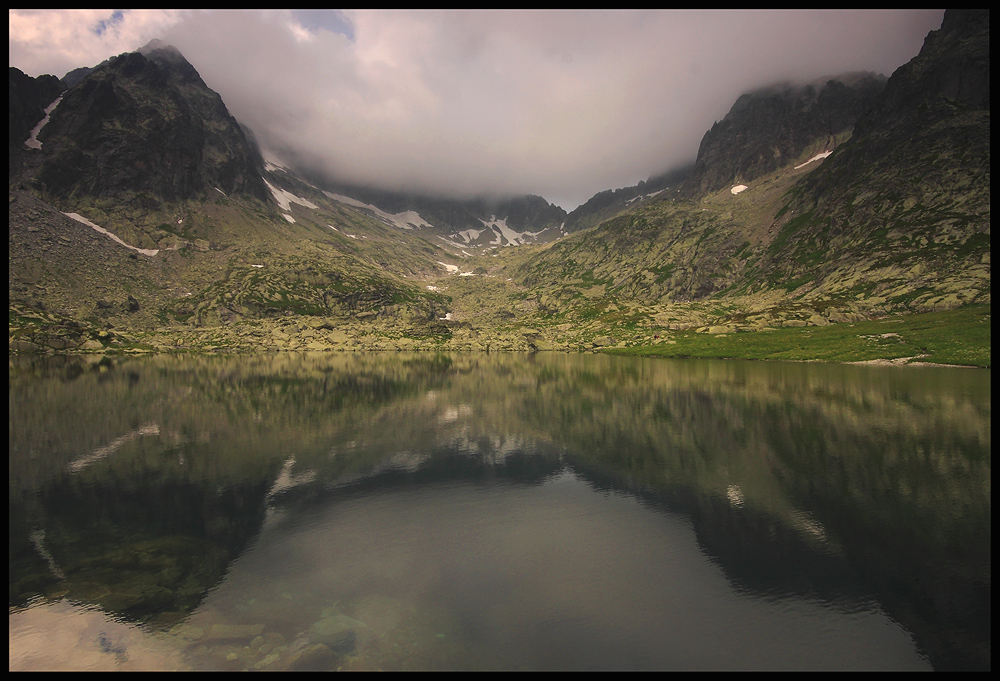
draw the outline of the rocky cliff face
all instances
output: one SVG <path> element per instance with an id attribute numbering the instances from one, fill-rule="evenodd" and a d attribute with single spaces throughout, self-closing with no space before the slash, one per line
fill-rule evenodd
<path id="1" fill-rule="evenodd" d="M 879 270 L 896 272 L 874 287 L 877 293 L 899 298 L 912 297 L 934 279 L 951 281 L 948 299 L 931 303 L 953 305 L 989 299 L 990 210 L 989 11 L 946 12 L 942 28 L 929 34 L 919 55 L 894 73 L 870 110 L 858 120 L 852 138 L 797 186 L 775 223 L 780 232 L 769 255 L 773 275 L 790 279 L 806 276 L 825 278 L 842 275 L 845 266 L 869 261 L 868 274 L 859 273 L 855 287 Z"/>
<path id="2" fill-rule="evenodd" d="M 941 29 L 928 34 L 920 54 L 895 72 L 869 112 L 858 119 L 853 140 L 806 183 L 808 193 L 818 200 L 843 194 L 842 190 L 852 185 L 851 176 L 857 174 L 878 182 L 880 175 L 905 173 L 907 182 L 927 173 L 955 172 L 985 174 L 987 192 L 989 171 L 989 11 L 947 11 Z"/>
<path id="3" fill-rule="evenodd" d="M 827 78 L 802 86 L 783 84 L 755 91 L 741 96 L 723 120 L 715 123 L 702 140 L 693 174 L 687 184 L 685 194 L 696 196 L 753 180 L 788 165 L 809 151 L 820 152 L 833 149 L 851 130 L 857 120 L 870 106 L 886 82 L 885 77 L 870 73 L 856 73 Z"/>
<path id="4" fill-rule="evenodd" d="M 140 196 L 147 202 L 182 200 L 205 195 L 216 190 L 266 200 L 267 192 L 253 153 L 240 126 L 230 114 L 219 96 L 207 87 L 193 67 L 174 48 L 153 44 L 137 52 L 120 55 L 95 69 L 67 92 L 40 135 L 45 157 L 37 176 L 45 192 L 64 199 L 75 195 L 124 198 Z"/>

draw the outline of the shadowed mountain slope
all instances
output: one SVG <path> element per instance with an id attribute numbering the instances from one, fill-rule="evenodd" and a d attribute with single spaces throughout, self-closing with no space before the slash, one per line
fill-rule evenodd
<path id="1" fill-rule="evenodd" d="M 21 145 L 27 140 L 31 131 L 44 117 L 44 109 L 55 100 L 65 87 L 55 76 L 47 75 L 31 78 L 16 68 L 9 67 L 9 146 Z"/>
<path id="2" fill-rule="evenodd" d="M 702 140 L 694 170 L 685 187 L 685 194 L 694 197 L 751 181 L 796 161 L 805 152 L 820 153 L 832 150 L 850 133 L 856 121 L 870 106 L 885 84 L 885 77 L 870 73 L 851 73 L 822 79 L 805 85 L 780 84 L 742 95 L 723 119 L 713 125 Z"/>
<path id="3" fill-rule="evenodd" d="M 68 91 L 40 134 L 44 157 L 38 176 L 45 193 L 61 198 L 76 196 L 127 198 L 142 194 L 147 203 L 191 199 L 216 191 L 267 200 L 267 193 L 257 161 L 237 121 L 230 115 L 219 95 L 208 88 L 193 67 L 172 47 L 151 44 L 138 52 L 120 55 L 99 66 Z"/>

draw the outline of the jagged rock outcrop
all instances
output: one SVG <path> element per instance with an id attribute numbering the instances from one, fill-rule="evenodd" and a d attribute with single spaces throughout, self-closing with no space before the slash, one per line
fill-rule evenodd
<path id="1" fill-rule="evenodd" d="M 258 160 L 237 121 L 230 115 L 219 95 L 207 87 L 194 68 L 176 49 L 154 42 L 139 51 L 120 55 L 99 66 L 68 91 L 40 134 L 45 157 L 37 176 L 45 192 L 64 199 L 76 195 L 120 198 L 141 195 L 146 202 L 170 201 L 200 197 L 217 189 L 228 195 L 239 195 L 268 200 Z"/>
<path id="2" fill-rule="evenodd" d="M 494 206 L 488 204 L 483 207 L 505 217 L 509 226 L 519 231 L 540 231 L 547 228 L 558 228 L 566 217 L 566 212 L 537 195 L 527 195 L 500 201 Z"/>
<path id="3" fill-rule="evenodd" d="M 723 119 L 715 123 L 702 140 L 693 174 L 686 185 L 684 194 L 693 197 L 737 184 L 746 183 L 787 165 L 812 148 L 820 152 L 834 148 L 852 128 L 857 120 L 870 106 L 887 81 L 885 77 L 870 73 L 855 73 L 826 78 L 804 85 L 780 84 L 742 95 Z"/>

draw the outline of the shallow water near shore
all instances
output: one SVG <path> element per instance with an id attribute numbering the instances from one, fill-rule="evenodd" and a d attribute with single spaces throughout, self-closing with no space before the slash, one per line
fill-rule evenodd
<path id="1" fill-rule="evenodd" d="M 644 359 L 562 354 L 286 354 L 237 357 L 11 359 L 9 367 L 10 669 L 988 669 L 990 665 L 990 370 Z"/>

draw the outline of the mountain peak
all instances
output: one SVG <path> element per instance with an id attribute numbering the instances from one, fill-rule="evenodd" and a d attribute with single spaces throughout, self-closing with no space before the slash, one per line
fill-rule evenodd
<path id="1" fill-rule="evenodd" d="M 177 62 L 185 62 L 187 61 L 179 49 L 158 39 L 154 39 L 135 51 L 146 57 L 160 59 Z"/>
<path id="2" fill-rule="evenodd" d="M 187 199 L 218 189 L 228 195 L 247 195 L 266 202 L 267 196 L 254 151 L 250 147 L 237 121 L 231 116 L 220 96 L 208 87 L 195 69 L 176 48 L 156 39 L 135 52 L 124 53 L 99 65 L 69 90 L 42 133 L 46 147 L 39 178 L 47 191 L 57 196 L 130 196 L 137 193 L 164 200 Z"/>

